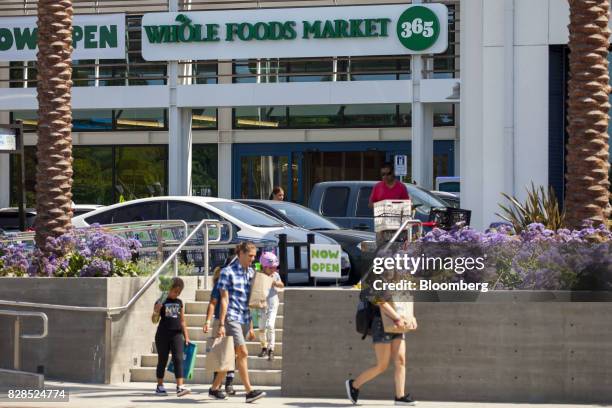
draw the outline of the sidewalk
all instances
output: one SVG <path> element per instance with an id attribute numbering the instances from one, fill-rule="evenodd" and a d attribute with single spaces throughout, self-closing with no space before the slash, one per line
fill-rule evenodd
<path id="1" fill-rule="evenodd" d="M 239 387 L 239 395 L 224 401 L 211 400 L 207 395 L 208 387 L 199 385 L 192 387 L 193 394 L 182 398 L 178 398 L 171 395 L 167 397 L 157 397 L 154 393 L 154 385 L 146 383 L 131 383 L 108 385 L 66 383 L 62 382 L 46 381 L 46 387 L 50 389 L 64 388 L 70 395 L 69 402 L 29 402 L 10 403 L 0 400 L 0 407 L 17 407 L 28 408 L 39 407 L 43 408 L 60 407 L 70 407 L 81 408 L 85 407 L 106 408 L 154 408 L 183 407 L 196 404 L 203 407 L 221 406 L 228 408 L 255 406 L 270 408 L 282 407 L 303 408 L 348 408 L 353 406 L 347 399 L 285 398 L 280 397 L 280 387 L 260 387 L 266 390 L 268 396 L 251 405 L 244 404 L 244 395 Z M 420 401 L 417 405 L 424 408 L 506 408 L 510 407 L 535 408 L 549 408 L 562 406 L 563 408 L 582 407 L 601 407 L 601 405 L 523 404 L 465 403 Z M 366 407 L 393 407 L 393 402 L 389 400 L 365 400 L 360 402 L 359 406 Z M 168 390 L 173 389 L 174 384 L 168 383 Z"/>

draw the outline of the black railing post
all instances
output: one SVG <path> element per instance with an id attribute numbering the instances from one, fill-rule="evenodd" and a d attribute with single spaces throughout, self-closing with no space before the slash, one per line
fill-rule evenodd
<path id="1" fill-rule="evenodd" d="M 307 268 L 309 279 L 309 285 L 313 286 L 314 282 L 314 279 L 310 277 L 311 266 L 310 263 L 310 246 L 315 243 L 315 234 L 313 233 L 308 233 L 307 236 Z"/>
<path id="2" fill-rule="evenodd" d="M 281 279 L 285 285 L 288 285 L 288 272 L 287 249 L 287 234 L 279 234 L 279 266 Z"/>

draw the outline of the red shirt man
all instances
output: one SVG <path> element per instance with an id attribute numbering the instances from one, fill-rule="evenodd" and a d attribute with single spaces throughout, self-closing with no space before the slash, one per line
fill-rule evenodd
<path id="1" fill-rule="evenodd" d="M 369 205 L 372 209 L 374 203 L 380 201 L 390 199 L 398 200 L 401 199 L 409 199 L 408 191 L 405 185 L 395 179 L 393 165 L 389 163 L 385 163 L 381 169 L 381 174 L 382 180 L 375 185 L 369 199 Z"/>

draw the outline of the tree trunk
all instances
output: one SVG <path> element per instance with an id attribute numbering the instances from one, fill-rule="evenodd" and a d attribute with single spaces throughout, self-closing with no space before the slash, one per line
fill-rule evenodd
<path id="1" fill-rule="evenodd" d="M 72 209 L 72 139 L 71 135 L 72 117 L 71 107 L 72 67 L 72 23 L 73 9 L 71 0 L 38 0 L 38 86 L 38 127 L 36 189 L 37 215 L 35 223 L 37 247 L 45 251 L 47 238 L 61 235 L 71 227 Z"/>
<path id="2" fill-rule="evenodd" d="M 576 228 L 590 219 L 595 225 L 603 223 L 610 215 L 608 171 L 609 167 L 608 132 L 609 93 L 608 52 L 610 31 L 608 27 L 609 15 L 609 0 L 569 0 L 570 7 L 569 42 L 570 54 L 569 58 L 570 70 L 568 105 L 568 133 L 565 210 L 569 226 Z"/>

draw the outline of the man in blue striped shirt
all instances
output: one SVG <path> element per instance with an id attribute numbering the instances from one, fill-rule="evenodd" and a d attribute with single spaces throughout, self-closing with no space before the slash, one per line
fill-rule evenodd
<path id="1" fill-rule="evenodd" d="M 237 259 L 222 270 L 217 285 L 221 297 L 220 324 L 217 336 L 222 337 L 226 335 L 233 337 L 236 354 L 236 365 L 246 391 L 246 403 L 252 402 L 266 395 L 263 391 L 252 389 L 248 372 L 248 351 L 245 339 L 246 334 L 251 339 L 255 338 L 254 332 L 250 325 L 251 321 L 250 312 L 248 304 L 251 287 L 251 281 L 254 275 L 254 271 L 250 266 L 254 261 L 257 251 L 255 246 L 249 242 L 243 242 L 236 247 Z M 211 390 L 213 394 L 219 390 L 222 382 L 216 380 L 224 378 L 224 373 L 220 373 L 215 379 Z"/>

